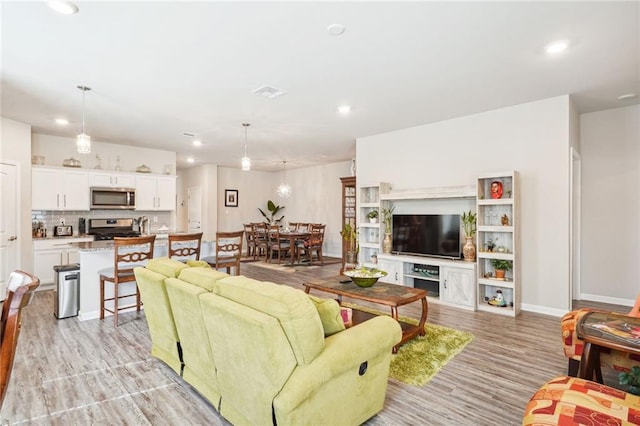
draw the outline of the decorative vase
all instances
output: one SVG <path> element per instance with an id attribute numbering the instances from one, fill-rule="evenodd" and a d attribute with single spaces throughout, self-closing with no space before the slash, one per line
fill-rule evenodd
<path id="1" fill-rule="evenodd" d="M 383 240 L 383 253 L 391 253 L 392 245 L 391 233 L 385 233 L 385 236 Z"/>
<path id="2" fill-rule="evenodd" d="M 471 262 L 475 261 L 476 251 L 475 245 L 473 243 L 473 237 L 465 237 L 466 242 L 465 243 L 463 247 L 463 252 L 464 260 L 470 262 Z"/>
<path id="3" fill-rule="evenodd" d="M 356 253 L 355 251 L 347 251 L 345 254 L 345 262 L 349 264 L 354 264 L 357 262 Z"/>

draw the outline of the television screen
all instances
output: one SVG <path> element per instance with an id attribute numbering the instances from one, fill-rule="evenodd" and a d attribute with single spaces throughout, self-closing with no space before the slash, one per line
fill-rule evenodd
<path id="1" fill-rule="evenodd" d="M 399 254 L 410 254 L 451 258 L 461 258 L 461 223 L 460 215 L 448 214 L 429 215 L 421 214 L 414 215 L 393 215 L 393 225 L 392 252 Z"/>

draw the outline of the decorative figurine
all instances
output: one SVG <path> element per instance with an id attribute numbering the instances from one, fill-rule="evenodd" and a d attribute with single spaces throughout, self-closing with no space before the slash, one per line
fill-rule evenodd
<path id="1" fill-rule="evenodd" d="M 502 197 L 503 193 L 503 186 L 502 182 L 498 180 L 494 180 L 491 184 L 490 190 L 491 194 L 491 198 L 495 199 L 499 199 Z"/>
<path id="2" fill-rule="evenodd" d="M 504 214 L 501 218 L 501 222 L 503 226 L 508 226 L 509 224 L 509 219 L 507 215 L 508 214 Z"/>
<path id="3" fill-rule="evenodd" d="M 502 290 L 498 289 L 497 291 L 496 289 L 496 295 L 492 297 L 491 298 L 488 302 L 491 305 L 499 307 L 506 307 L 507 305 L 503 295 Z"/>

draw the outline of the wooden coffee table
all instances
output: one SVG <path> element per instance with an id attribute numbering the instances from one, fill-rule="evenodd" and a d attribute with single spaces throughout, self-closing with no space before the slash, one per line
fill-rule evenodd
<path id="1" fill-rule="evenodd" d="M 326 279 L 312 280 L 303 283 L 307 294 L 312 289 L 338 295 L 338 302 L 342 304 L 342 296 L 357 300 L 362 300 L 391 307 L 391 316 L 402 326 L 402 340 L 392 349 L 395 354 L 399 346 L 418 335 L 425 335 L 424 327 L 428 313 L 427 294 L 425 290 L 393 284 L 378 282 L 371 287 L 365 288 L 359 287 L 352 282 L 344 283 L 340 282 L 350 279 L 345 276 L 337 276 Z M 422 310 L 421 316 L 418 326 L 398 320 L 398 307 L 412 303 L 421 300 Z M 353 308 L 353 323 L 358 324 L 375 316 L 376 315 Z"/>

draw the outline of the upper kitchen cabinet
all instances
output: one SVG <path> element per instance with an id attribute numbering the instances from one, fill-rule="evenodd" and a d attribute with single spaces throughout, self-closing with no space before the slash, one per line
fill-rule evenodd
<path id="1" fill-rule="evenodd" d="M 135 188 L 135 176 L 130 174 L 117 173 L 99 172 L 92 172 L 90 175 L 90 187 L 110 187 L 131 188 Z"/>
<path id="2" fill-rule="evenodd" d="M 175 176 L 136 176 L 136 210 L 147 211 L 174 211 L 176 208 L 176 180 Z"/>
<path id="3" fill-rule="evenodd" d="M 89 194 L 89 175 L 87 171 L 77 170 L 72 170 L 61 168 L 32 168 L 32 210 L 39 210 L 70 211 L 78 211 L 89 210 L 90 205 Z"/>

